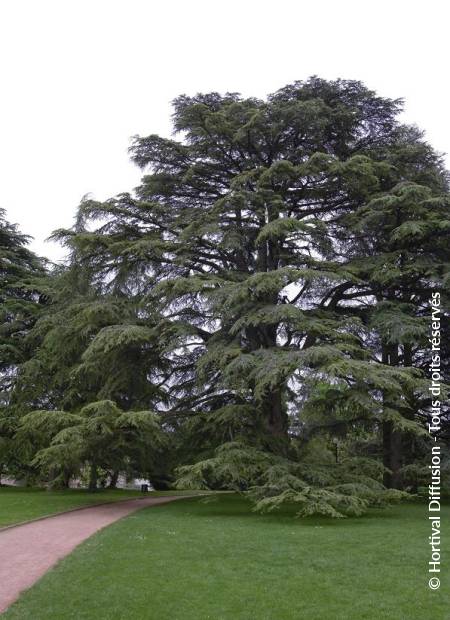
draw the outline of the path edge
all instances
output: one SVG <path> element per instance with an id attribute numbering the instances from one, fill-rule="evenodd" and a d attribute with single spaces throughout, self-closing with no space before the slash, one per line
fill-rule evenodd
<path id="1" fill-rule="evenodd" d="M 177 500 L 186 499 L 192 499 L 196 497 L 203 497 L 209 494 L 203 493 L 199 493 L 194 495 L 166 496 L 158 496 L 153 498 L 167 500 L 154 505 L 144 506 L 142 508 L 136 507 L 136 510 L 132 511 L 128 514 L 120 517 L 113 522 L 105 525 L 101 527 L 78 543 L 72 550 L 64 556 L 56 560 L 34 583 L 20 591 L 15 599 L 7 607 L 0 611 L 0 616 L 7 612 L 20 598 L 26 592 L 35 586 L 46 574 L 55 569 L 58 564 L 70 555 L 82 544 L 93 536 L 114 524 L 128 517 L 136 512 L 145 508 L 154 508 L 159 505 L 163 505 Z M 78 511 L 85 509 L 107 505 L 117 504 L 125 501 L 149 499 L 149 496 L 134 498 L 129 498 L 115 501 L 100 503 L 93 505 L 85 506 L 41 517 L 14 525 L 8 526 L 0 529 L 0 533 L 6 530 L 51 518 L 54 516 L 58 516 Z"/>
<path id="2" fill-rule="evenodd" d="M 19 527 L 40 521 L 82 510 L 96 507 L 110 505 L 132 500 L 143 500 L 153 496 L 144 495 L 136 498 L 131 497 L 125 498 L 119 500 L 103 502 L 81 506 L 67 510 L 61 511 L 47 515 L 45 515 L 28 520 L 0 527 L 0 534 L 4 531 L 14 528 Z M 155 499 L 160 498 L 169 497 L 172 499 L 176 499 L 200 497 L 206 495 L 206 494 L 199 493 L 195 495 L 165 496 L 155 496 Z"/>

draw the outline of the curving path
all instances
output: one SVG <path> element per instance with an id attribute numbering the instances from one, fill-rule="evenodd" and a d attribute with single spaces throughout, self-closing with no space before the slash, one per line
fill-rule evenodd
<path id="1" fill-rule="evenodd" d="M 152 497 L 127 500 L 114 503 L 88 507 L 42 519 L 0 531 L 0 613 L 6 610 L 18 597 L 21 592 L 35 583 L 44 573 L 83 541 L 102 528 L 141 508 L 170 502 L 188 496 L 168 496 L 164 497 Z"/>

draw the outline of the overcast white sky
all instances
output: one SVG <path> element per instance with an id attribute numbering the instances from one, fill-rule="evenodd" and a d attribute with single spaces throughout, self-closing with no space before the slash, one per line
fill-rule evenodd
<path id="1" fill-rule="evenodd" d="M 450 153 L 448 54 L 448 29 L 450 9 L 446 0 L 379 0 L 367 3 L 361 0 L 275 0 L 229 0 L 218 3 L 210 0 L 174 0 L 156 3 L 149 0 L 5 0 L 0 3 L 0 171 L 0 206 L 7 209 L 8 218 L 34 237 L 32 249 L 56 261 L 65 252 L 55 244 L 43 242 L 54 228 L 71 226 L 78 202 L 87 193 L 100 200 L 137 186 L 141 174 L 129 161 L 127 151 L 131 135 L 155 133 L 170 135 L 170 102 L 177 94 L 228 90 L 261 97 L 291 82 L 315 74 L 325 78 L 360 79 L 383 96 L 406 98 L 405 119 L 424 128 L 428 139 L 437 150 Z"/>

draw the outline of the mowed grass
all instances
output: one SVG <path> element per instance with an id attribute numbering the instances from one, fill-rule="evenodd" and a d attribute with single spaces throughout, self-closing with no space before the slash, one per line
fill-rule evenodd
<path id="1" fill-rule="evenodd" d="M 450 563 L 444 561 L 441 590 L 433 592 L 428 589 L 429 529 L 426 505 L 409 504 L 372 512 L 363 518 L 342 520 L 311 519 L 294 521 L 287 512 L 266 516 L 254 515 L 245 500 L 235 496 L 220 496 L 217 501 L 188 499 L 142 510 L 101 531 L 83 544 L 21 597 L 4 616 L 4 620 L 63 620 L 67 619 L 112 620 L 388 620 L 446 620 L 450 619 L 449 594 Z M 450 558 L 450 537 L 444 535 L 443 558 Z M 443 524 L 449 520 L 450 506 L 442 510 Z"/>
<path id="2" fill-rule="evenodd" d="M 96 492 L 89 492 L 85 490 L 76 490 L 48 491 L 44 489 L 29 489 L 17 487 L 0 487 L 0 528 L 5 526 L 72 509 L 85 506 L 139 497 L 143 496 L 139 491 L 129 490 L 100 490 Z M 176 492 L 152 492 L 145 495 L 161 495 L 180 494 Z"/>

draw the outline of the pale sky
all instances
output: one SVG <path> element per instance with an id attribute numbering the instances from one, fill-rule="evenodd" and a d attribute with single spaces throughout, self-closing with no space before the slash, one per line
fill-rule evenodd
<path id="1" fill-rule="evenodd" d="M 450 153 L 448 54 L 448 29 L 450 9 L 446 0 L 377 0 L 369 3 L 362 0 L 230 0 L 219 3 L 212 0 L 176 0 L 161 2 L 146 0 L 3 0 L 0 4 L 0 206 L 6 208 L 9 220 L 18 223 L 22 231 L 35 237 L 31 249 L 56 261 L 65 254 L 58 245 L 44 242 L 53 229 L 71 226 L 77 205 L 84 193 L 101 200 L 136 186 L 142 173 L 130 163 L 127 151 L 131 135 L 157 133 L 170 136 L 170 100 L 182 93 L 238 91 L 245 95 L 262 97 L 293 81 L 310 77 L 358 79 L 383 96 L 406 98 L 405 120 L 425 129 L 428 141 L 439 151 Z"/>

